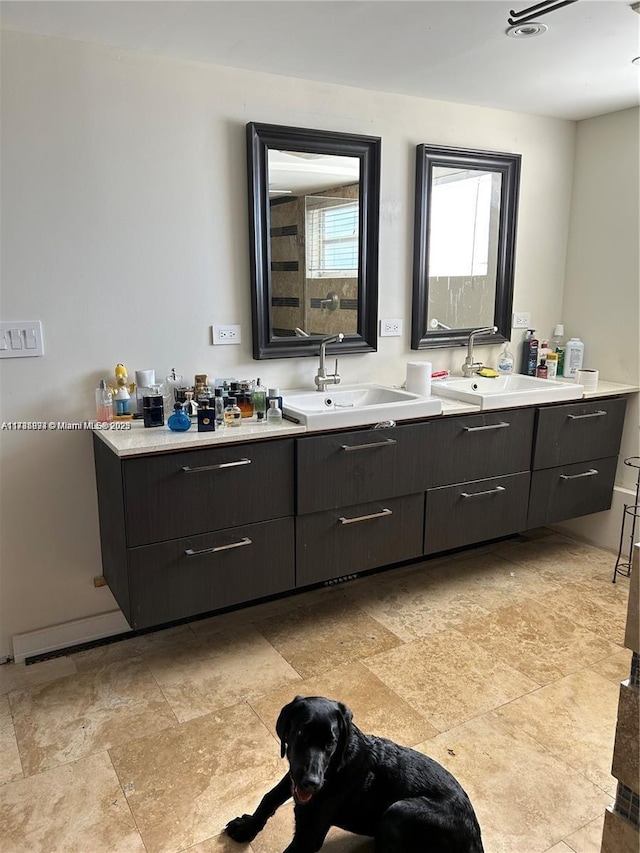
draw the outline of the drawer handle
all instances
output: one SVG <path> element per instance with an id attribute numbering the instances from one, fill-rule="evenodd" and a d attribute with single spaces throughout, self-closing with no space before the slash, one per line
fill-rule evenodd
<path id="1" fill-rule="evenodd" d="M 480 426 L 472 427 L 467 426 L 463 426 L 463 430 L 468 432 L 489 430 L 509 427 L 511 423 L 505 422 L 499 422 L 499 423 Z"/>
<path id="2" fill-rule="evenodd" d="M 385 439 L 385 440 L 377 442 L 358 445 L 341 445 L 341 449 L 348 452 L 381 447 L 388 447 L 397 444 L 397 441 L 393 439 Z"/>
<path id="3" fill-rule="evenodd" d="M 389 508 L 384 508 L 381 512 L 350 518 L 342 517 L 338 518 L 341 524 L 350 524 L 369 520 L 378 518 L 391 516 L 393 513 Z"/>
<path id="4" fill-rule="evenodd" d="M 606 416 L 607 412 L 604 410 L 598 410 L 590 413 L 580 414 L 578 415 L 569 413 L 567 416 L 570 419 L 581 419 L 595 417 Z"/>
<path id="5" fill-rule="evenodd" d="M 589 469 L 591 470 L 578 474 L 571 475 L 561 474 L 559 479 L 569 480 L 596 475 L 600 472 L 596 469 Z"/>
<path id="6" fill-rule="evenodd" d="M 192 549 L 188 549 L 184 552 L 187 557 L 200 556 L 228 550 L 252 544 L 252 540 L 245 536 L 242 540 L 227 545 L 209 548 L 196 551 Z"/>
<path id="7" fill-rule="evenodd" d="M 236 461 L 194 468 L 187 466 L 182 466 L 182 471 L 186 473 L 194 473 L 206 471 L 217 470 L 251 464 L 252 459 L 243 458 L 237 461 Z"/>
<path id="8" fill-rule="evenodd" d="M 495 494 L 506 491 L 506 488 L 502 486 L 498 486 L 493 489 L 483 491 L 475 493 L 467 493 L 465 492 L 461 493 L 461 497 L 466 498 L 471 498 L 479 496 L 483 496 L 493 494 Z"/>

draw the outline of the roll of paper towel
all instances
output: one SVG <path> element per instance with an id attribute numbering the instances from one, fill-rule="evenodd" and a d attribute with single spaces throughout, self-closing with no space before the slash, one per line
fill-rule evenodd
<path id="1" fill-rule="evenodd" d="M 430 396 L 431 392 L 431 384 L 432 364 L 429 362 L 408 362 L 406 376 L 406 391 L 424 396 Z"/>
<path id="2" fill-rule="evenodd" d="M 577 369 L 575 378 L 576 384 L 582 385 L 585 391 L 591 391 L 597 389 L 599 378 L 599 371 L 594 369 Z"/>

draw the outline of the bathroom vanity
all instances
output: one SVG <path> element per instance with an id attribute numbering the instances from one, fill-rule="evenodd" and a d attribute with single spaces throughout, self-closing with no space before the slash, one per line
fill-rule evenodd
<path id="1" fill-rule="evenodd" d="M 310 432 L 298 425 L 243 427 L 237 436 L 226 433 L 176 435 L 133 425 L 131 432 L 94 432 L 94 446 L 104 576 L 132 629 L 141 629 L 242 604 L 324 582 L 610 508 L 626 404 L 625 395 L 615 394 L 572 402 L 479 412 L 476 407 L 448 407 L 443 415 L 390 427 Z"/>

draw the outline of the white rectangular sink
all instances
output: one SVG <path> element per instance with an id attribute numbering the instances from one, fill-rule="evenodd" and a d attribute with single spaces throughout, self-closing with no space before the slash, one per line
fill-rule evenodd
<path id="1" fill-rule="evenodd" d="M 476 376 L 466 378 L 452 378 L 432 383 L 432 392 L 436 395 L 478 405 L 482 409 L 497 409 L 523 405 L 579 399 L 583 397 L 584 387 L 575 383 L 546 379 L 516 374 L 492 378 Z"/>
<path id="2" fill-rule="evenodd" d="M 293 390 L 283 392 L 283 414 L 313 429 L 334 428 L 370 425 L 390 420 L 396 421 L 419 418 L 441 414 L 443 405 L 440 399 L 433 397 L 424 397 L 407 391 L 374 384 L 363 384 L 347 386 L 330 386 L 323 391 Z"/>

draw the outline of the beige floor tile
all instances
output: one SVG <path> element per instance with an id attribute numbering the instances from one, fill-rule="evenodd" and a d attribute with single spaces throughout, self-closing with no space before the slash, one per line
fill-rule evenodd
<path id="1" fill-rule="evenodd" d="M 578 583 L 565 584 L 560 590 L 539 597 L 553 611 L 564 615 L 576 623 L 620 646 L 624 644 L 628 593 L 628 589 L 619 584 L 613 585 L 608 578 L 601 576 Z"/>
<path id="2" fill-rule="evenodd" d="M 571 848 L 566 845 L 565 842 L 560 842 L 554 845 L 550 848 L 544 853 L 572 853 Z"/>
<path id="3" fill-rule="evenodd" d="M 243 625 L 234 630 L 211 632 L 206 639 L 202 638 L 197 647 L 187 647 L 154 653 L 146 657 L 146 662 L 179 720 L 184 721 L 239 702 L 256 697 L 284 685 L 292 685 L 291 689 L 295 692 L 295 685 L 300 679 L 299 675 L 265 638 L 250 625 Z"/>
<path id="4" fill-rule="evenodd" d="M 76 666 L 78 672 L 83 672 L 93 668 L 124 660 L 129 660 L 135 657 L 144 657 L 155 652 L 197 645 L 198 641 L 189 626 L 185 625 L 153 632 L 71 654 L 70 657 Z"/>
<path id="5" fill-rule="evenodd" d="M 575 581 L 596 576 L 613 568 L 612 556 L 610 552 L 581 543 L 559 534 L 553 534 L 530 540 L 508 540 L 496 546 L 496 552 L 516 563 L 533 568 L 547 577 L 560 583 Z"/>
<path id="6" fill-rule="evenodd" d="M 289 688 L 274 691 L 250 703 L 254 709 L 276 738 L 275 724 L 281 708 L 297 694 L 305 696 L 324 696 L 345 703 L 354 713 L 354 722 L 363 732 L 389 738 L 408 746 L 421 742 L 437 734 L 436 729 L 360 662 L 356 662 L 338 668 L 295 685 L 296 694 Z"/>
<path id="7" fill-rule="evenodd" d="M 0 836 L 5 853 L 104 853 L 146 853 L 143 844 L 112 765 L 106 752 L 102 752 L 3 787 L 0 799 Z"/>
<path id="8" fill-rule="evenodd" d="M 147 849 L 148 853 L 173 853 L 219 835 L 227 823 L 236 816 L 253 810 L 265 792 L 276 783 L 286 769 L 275 740 L 254 712 L 245 704 L 238 704 L 113 749 L 110 754 Z"/>
<path id="9" fill-rule="evenodd" d="M 458 630 L 479 644 L 491 654 L 542 685 L 585 666 L 613 655 L 619 648 L 608 641 L 551 609 L 547 604 L 536 599 L 531 599 L 526 602 L 503 608 L 485 618 L 463 623 Z"/>
<path id="10" fill-rule="evenodd" d="M 22 762 L 27 775 L 65 763 L 172 725 L 176 722 L 176 718 L 148 669 L 135 660 L 115 664 L 53 681 L 24 691 L 12 693 L 9 698 Z"/>
<path id="11" fill-rule="evenodd" d="M 537 688 L 538 684 L 498 660 L 484 649 L 453 629 L 366 659 L 364 663 L 373 673 L 441 732 Z"/>
<path id="12" fill-rule="evenodd" d="M 565 838 L 564 841 L 573 853 L 600 853 L 604 821 L 604 812 L 602 815 L 587 824 Z"/>
<path id="13" fill-rule="evenodd" d="M 358 607 L 403 641 L 408 642 L 456 626 L 466 620 L 488 614 L 488 610 L 484 608 L 466 592 L 463 585 L 454 583 L 464 571 L 457 570 L 455 561 L 451 560 L 446 564 L 435 567 L 421 565 L 404 571 L 400 577 L 387 576 L 374 585 L 364 590 L 346 587 L 344 593 Z"/>
<path id="14" fill-rule="evenodd" d="M 586 669 L 572 674 L 497 709 L 495 713 L 507 728 L 525 732 L 572 768 L 614 797 L 617 784 L 611 774 L 611 768 L 618 704 L 619 688 L 599 675 Z"/>
<path id="15" fill-rule="evenodd" d="M 631 666 L 632 654 L 630 650 L 624 649 L 609 657 L 590 665 L 589 669 L 601 675 L 613 683 L 618 684 L 629 677 L 630 670 Z"/>
<path id="16" fill-rule="evenodd" d="M 0 697 L 0 786 L 16 779 L 22 778 L 23 772 L 8 699 L 5 695 L 4 697 Z"/>
<path id="17" fill-rule="evenodd" d="M 6 664 L 0 666 L 0 695 L 5 695 L 9 693 L 70 675 L 75 674 L 76 670 L 75 664 L 67 655 L 27 666 L 23 663 L 19 664 Z"/>
<path id="18" fill-rule="evenodd" d="M 300 608 L 285 617 L 272 617 L 257 624 L 257 628 L 302 677 L 306 678 L 332 670 L 344 663 L 354 661 L 401 644 L 401 640 L 382 625 L 339 594 L 313 606 Z"/>
<path id="19" fill-rule="evenodd" d="M 601 814 L 610 798 L 602 791 L 551 754 L 526 733 L 510 731 L 491 713 L 472 720 L 425 743 L 421 749 L 450 770 L 461 783 L 471 798 L 481 826 L 485 851 L 492 853 L 542 853 L 588 822 Z"/>

